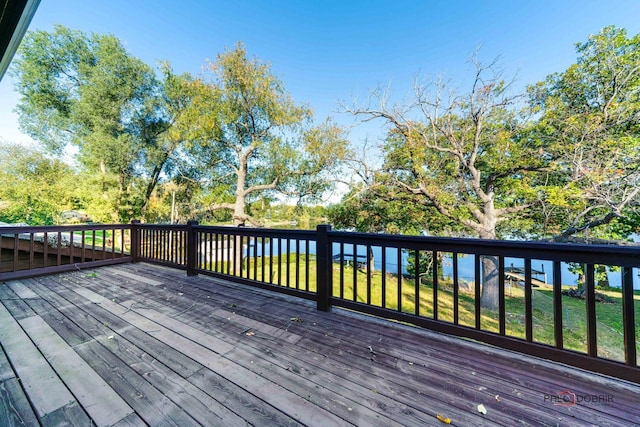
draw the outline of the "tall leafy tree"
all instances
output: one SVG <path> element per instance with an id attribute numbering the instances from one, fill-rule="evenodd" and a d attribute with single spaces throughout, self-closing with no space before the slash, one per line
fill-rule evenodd
<path id="1" fill-rule="evenodd" d="M 413 199 L 415 204 L 433 209 L 442 220 L 451 224 L 445 231 L 457 230 L 462 234 L 488 239 L 494 239 L 510 235 L 515 228 L 509 226 L 510 221 L 520 221 L 520 217 L 536 203 L 538 192 L 536 174 L 548 166 L 544 156 L 537 155 L 541 149 L 538 139 L 523 137 L 525 128 L 514 112 L 518 97 L 509 94 L 507 85 L 493 65 L 486 67 L 475 60 L 476 73 L 469 91 L 461 95 L 442 84 L 427 86 L 416 84 L 414 101 L 407 105 L 391 107 L 379 93 L 375 96 L 382 101 L 373 108 L 354 108 L 349 111 L 367 120 L 383 120 L 390 128 L 384 151 L 385 162 L 377 181 L 392 189 L 399 197 Z M 482 306 L 493 310 L 498 307 L 497 259 L 493 257 L 482 257 L 484 278 L 482 296 Z"/>
<path id="2" fill-rule="evenodd" d="M 540 117 L 537 127 L 538 137 L 547 141 L 549 152 L 556 160 L 555 173 L 549 177 L 549 184 L 545 190 L 547 196 L 541 221 L 548 223 L 548 231 L 556 240 L 585 239 L 595 237 L 620 239 L 637 227 L 640 198 L 640 34 L 629 38 L 624 28 L 606 27 L 600 33 L 590 36 L 587 42 L 576 44 L 577 61 L 564 72 L 550 75 L 545 81 L 529 88 L 531 104 Z"/>
<path id="3" fill-rule="evenodd" d="M 195 80 L 189 84 L 191 103 L 186 116 L 190 118 L 185 123 L 189 140 L 188 151 L 191 161 L 190 170 L 199 174 L 198 179 L 209 188 L 210 199 L 203 201 L 203 210 L 231 210 L 235 225 L 244 225 L 248 222 L 258 225 L 260 221 L 249 214 L 248 207 L 250 202 L 270 193 L 278 193 L 309 199 L 320 196 L 329 185 L 328 178 L 347 148 L 340 129 L 329 121 L 317 127 L 310 126 L 311 112 L 307 107 L 297 105 L 286 91 L 282 82 L 272 74 L 269 65 L 248 56 L 243 45 L 239 43 L 235 48 L 218 55 L 216 61 L 207 65 L 212 78 Z"/>
<path id="4" fill-rule="evenodd" d="M 79 160 L 94 185 L 94 190 L 102 196 L 102 204 L 109 205 L 102 220 L 127 220 L 141 214 L 171 152 L 172 143 L 165 138 L 171 119 L 166 113 L 173 107 L 168 107 L 165 89 L 173 84 L 171 80 L 174 76 L 167 70 L 164 88 L 150 67 L 127 52 L 117 38 L 111 35 L 85 34 L 58 25 L 53 32 L 36 31 L 28 33 L 23 41 L 13 68 L 21 98 L 17 107 L 21 129 L 55 153 L 60 153 L 70 146 L 77 147 Z"/>
<path id="5" fill-rule="evenodd" d="M 58 159 L 52 159 L 39 150 L 15 144 L 0 144 L 0 211 L 0 221 L 11 223 L 27 223 L 31 225 L 48 225 L 57 223 L 60 218 L 60 214 L 65 210 L 82 207 L 82 202 L 75 193 L 77 177 L 73 169 Z"/>

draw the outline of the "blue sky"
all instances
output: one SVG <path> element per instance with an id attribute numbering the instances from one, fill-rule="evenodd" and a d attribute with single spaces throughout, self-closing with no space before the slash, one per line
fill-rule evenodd
<path id="1" fill-rule="evenodd" d="M 561 71 L 576 60 L 574 46 L 607 25 L 625 27 L 631 35 L 640 33 L 640 1 L 563 1 L 475 0 L 422 1 L 395 0 L 391 1 L 307 0 L 288 1 L 226 0 L 222 1 L 110 0 L 42 0 L 30 28 L 50 31 L 55 23 L 87 32 L 112 33 L 122 40 L 131 54 L 150 64 L 167 59 L 178 72 L 200 73 L 204 61 L 240 41 L 244 42 L 250 55 L 271 63 L 273 72 L 283 80 L 287 89 L 298 103 L 308 103 L 315 111 L 318 121 L 331 114 L 340 123 L 353 123 L 351 116 L 336 113 L 339 101 L 349 101 L 355 97 L 365 100 L 370 89 L 390 85 L 397 100 L 409 94 L 414 76 L 418 73 L 425 78 L 441 76 L 452 79 L 462 90 L 469 71 L 468 57 L 481 45 L 481 59 L 489 61 L 499 55 L 507 76 L 517 75 L 517 88 L 542 80 L 550 73 Z M 0 83 L 0 140 L 26 143 L 29 139 L 18 131 L 17 118 L 12 111 L 17 101 L 12 79 L 7 75 Z M 351 134 L 354 142 L 367 136 L 376 140 L 376 127 L 357 130 Z"/>

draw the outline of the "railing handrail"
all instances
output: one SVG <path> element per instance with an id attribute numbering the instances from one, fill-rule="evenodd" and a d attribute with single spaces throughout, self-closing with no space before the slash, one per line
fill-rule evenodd
<path id="1" fill-rule="evenodd" d="M 640 245 L 615 245 L 566 243 L 539 241 L 520 241 L 496 240 L 473 238 L 456 238 L 425 236 L 393 235 L 337 231 L 330 231 L 329 236 L 333 239 L 346 243 L 379 246 L 387 242 L 394 247 L 400 244 L 406 249 L 435 250 L 442 252 L 461 252 L 466 254 L 487 255 L 492 255 L 517 258 L 527 258 L 554 261 L 603 264 L 621 266 L 640 267 Z M 518 253 L 514 254 L 515 249 Z"/>
<path id="2" fill-rule="evenodd" d="M 315 238 L 317 232 L 314 230 L 279 229 L 273 228 L 260 228 L 244 227 L 222 226 L 214 226 L 198 225 L 193 227 L 195 231 L 202 232 L 215 232 L 221 234 L 229 234 L 247 236 L 269 237 L 274 236 L 292 239 L 302 239 Z"/>
<path id="3" fill-rule="evenodd" d="M 61 225 L 39 226 L 0 226 L 0 235 L 35 233 L 41 233 L 68 232 L 71 230 L 75 231 L 90 230 L 121 229 L 127 229 L 131 228 L 131 224 L 123 223 L 125 224 L 95 224 Z"/>

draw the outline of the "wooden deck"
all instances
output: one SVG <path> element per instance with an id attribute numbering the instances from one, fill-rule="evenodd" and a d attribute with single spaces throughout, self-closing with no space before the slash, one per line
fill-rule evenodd
<path id="1" fill-rule="evenodd" d="M 450 419 L 452 425 L 479 426 L 483 425 L 618 426 L 640 425 L 640 386 L 470 342 L 335 309 L 329 313 L 317 312 L 314 303 L 201 276 L 188 278 L 183 271 L 143 264 L 129 264 L 0 283 L 0 425 L 88 425 L 221 426 L 225 425 L 410 426 L 444 425 L 436 416 Z M 479 412 L 478 406 L 483 404 L 486 414 Z"/>

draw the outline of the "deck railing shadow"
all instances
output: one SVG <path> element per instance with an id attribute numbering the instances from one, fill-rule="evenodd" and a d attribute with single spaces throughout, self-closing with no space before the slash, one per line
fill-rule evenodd
<path id="1" fill-rule="evenodd" d="M 640 291 L 634 290 L 634 279 L 640 267 L 640 248 L 629 246 L 588 245 L 405 236 L 334 231 L 329 226 L 321 225 L 315 230 L 288 230 L 203 226 L 195 222 L 178 225 L 142 224 L 134 220 L 133 224 L 62 227 L 15 227 L 0 229 L 2 248 L 0 281 L 40 274 L 111 264 L 143 261 L 185 270 L 188 275 L 207 275 L 316 301 L 318 310 L 328 311 L 333 306 L 404 322 L 448 334 L 480 341 L 500 347 L 640 383 Z M 599 289 L 602 270 L 617 279 L 618 287 Z M 497 307 L 488 310 L 482 300 L 492 287 L 497 290 Z M 580 270 L 580 286 L 567 278 L 567 266 Z M 66 248 L 61 243 L 65 232 L 74 240 Z M 579 289 L 582 299 L 566 295 Z"/>

